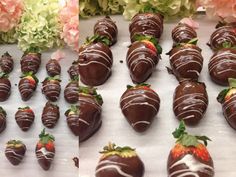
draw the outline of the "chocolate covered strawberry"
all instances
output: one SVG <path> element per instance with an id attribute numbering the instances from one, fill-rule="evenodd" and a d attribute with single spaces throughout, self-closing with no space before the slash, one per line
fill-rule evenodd
<path id="1" fill-rule="evenodd" d="M 183 120 L 186 124 L 191 125 L 196 125 L 203 117 L 207 109 L 208 105 L 208 96 L 205 84 L 201 82 L 184 80 L 186 81 L 183 81 L 176 87 L 174 95 L 173 104 L 173 108 L 176 118 L 180 120 Z"/>
<path id="2" fill-rule="evenodd" d="M 59 60 L 54 59 L 50 59 L 47 63 L 46 66 L 46 70 L 49 76 L 53 77 L 57 75 L 60 75 L 61 71 L 61 67 L 58 61 Z"/>
<path id="3" fill-rule="evenodd" d="M 155 91 L 150 88 L 150 85 L 146 84 L 138 84 L 140 85 L 132 86 L 127 86 L 127 89 L 123 94 L 120 99 L 120 107 L 124 115 L 129 123 L 135 131 L 139 132 L 143 132 L 147 130 L 153 121 L 159 110 L 160 104 L 160 99 L 158 95 Z"/>
<path id="4" fill-rule="evenodd" d="M 21 66 L 21 69 L 22 73 L 26 73 L 33 72 L 31 73 L 35 74 L 37 73 L 41 63 L 41 55 L 40 53 L 30 52 L 26 52 L 22 57 L 20 62 Z"/>
<path id="5" fill-rule="evenodd" d="M 7 142 L 5 151 L 5 155 L 7 159 L 8 159 L 11 164 L 15 166 L 20 164 L 24 157 L 26 151 L 26 147 L 24 143 L 22 141 L 16 140 L 11 140 Z"/>
<path id="6" fill-rule="evenodd" d="M 102 152 L 100 152 L 102 155 L 96 168 L 95 176 L 98 177 L 143 177 L 144 175 L 145 169 L 144 165 L 142 161 L 139 157 L 135 150 L 127 146 L 123 147 L 118 147 L 114 144 L 109 143 L 109 145 L 104 147 Z"/>
<path id="7" fill-rule="evenodd" d="M 109 42 L 110 42 L 108 38 L 96 35 L 92 37 L 87 39 L 86 43 L 80 47 L 79 52 L 79 71 L 81 82 L 82 82 L 87 85 L 92 86 L 96 86 L 104 84 L 110 76 L 111 74 L 111 69 L 113 62 L 113 56 L 111 51 L 109 47 Z"/>
<path id="8" fill-rule="evenodd" d="M 130 75 L 133 82 L 136 83 L 141 83 L 146 81 L 151 75 L 154 70 L 160 59 L 160 55 L 162 51 L 161 47 L 159 46 L 157 41 L 156 39 L 151 37 L 152 36 L 145 36 L 137 35 L 135 36 L 136 42 L 132 43 L 127 53 L 126 59 L 127 65 L 130 71 Z"/>
<path id="9" fill-rule="evenodd" d="M 39 137 L 40 138 L 36 146 L 35 152 L 38 160 L 39 165 L 46 171 L 50 169 L 52 161 L 53 161 L 55 154 L 55 147 L 54 143 L 55 139 L 54 136 L 45 132 L 45 130 L 44 128 Z"/>
<path id="10" fill-rule="evenodd" d="M 0 133 L 2 133 L 6 128 L 6 116 L 7 114 L 5 110 L 0 106 Z"/>
<path id="11" fill-rule="evenodd" d="M 69 68 L 68 71 L 67 71 L 71 79 L 78 78 L 79 74 L 79 61 L 77 60 L 75 60 Z"/>
<path id="12" fill-rule="evenodd" d="M 58 106 L 54 104 L 49 101 L 48 101 L 43 109 L 42 115 L 41 118 L 43 125 L 48 128 L 54 128 L 59 119 L 60 115 L 59 107 Z"/>
<path id="13" fill-rule="evenodd" d="M 58 100 L 61 90 L 61 86 L 60 83 L 61 81 L 59 76 L 58 75 L 53 77 L 48 77 L 41 83 L 43 84 L 42 87 L 42 92 L 48 100 L 54 102 Z"/>
<path id="14" fill-rule="evenodd" d="M 171 69 L 169 69 L 169 72 L 174 74 L 179 81 L 184 80 L 198 80 L 198 78 L 202 69 L 203 65 L 203 58 L 201 54 L 201 49 L 196 45 L 197 41 L 196 37 L 195 39 L 193 39 L 187 43 L 182 43 L 176 46 L 168 53 L 167 53 L 170 57 L 170 61 Z"/>
<path id="15" fill-rule="evenodd" d="M 236 79 L 230 78 L 229 79 L 229 88 L 222 90 L 219 94 L 217 98 L 218 102 L 222 104 L 223 114 L 225 118 L 231 127 L 236 130 L 236 95 Z"/>
<path id="16" fill-rule="evenodd" d="M 74 78 L 76 79 L 72 79 L 66 86 L 64 92 L 64 97 L 67 102 L 71 104 L 77 103 L 79 99 L 79 82 L 78 78 Z"/>
<path id="17" fill-rule="evenodd" d="M 100 94 L 98 94 L 95 88 L 87 87 L 79 87 L 79 115 L 78 123 L 79 125 L 78 129 L 79 141 L 81 142 L 86 140 L 90 137 L 95 133 L 96 133 L 101 126 L 102 122 L 102 118 L 101 116 L 103 100 Z"/>
<path id="18" fill-rule="evenodd" d="M 3 72 L 0 72 L 0 100 L 1 102 L 6 101 L 9 97 L 11 93 L 11 84 L 9 78 L 8 80 L 8 75 Z"/>
<path id="19" fill-rule="evenodd" d="M 214 168 L 213 161 L 206 147 L 208 139 L 209 140 L 210 140 L 208 137 L 204 136 L 194 136 L 189 134 L 185 131 L 185 127 L 184 122 L 181 121 L 179 128 L 177 129 L 173 132 L 173 136 L 177 139 L 176 143 L 172 150 L 170 152 L 167 164 L 168 176 L 171 177 L 186 177 L 213 177 L 214 175 Z"/>
<path id="20" fill-rule="evenodd" d="M 15 115 L 15 119 L 18 125 L 21 129 L 23 131 L 28 131 L 34 121 L 35 117 L 35 115 L 33 111 L 30 107 L 26 106 L 28 107 L 22 107 L 18 108 L 18 110 Z"/>
<path id="21" fill-rule="evenodd" d="M 12 56 L 7 52 L 3 54 L 0 60 L 0 67 L 3 72 L 8 74 L 12 71 L 14 66 L 14 62 Z"/>
<path id="22" fill-rule="evenodd" d="M 75 105 L 72 105 L 65 113 L 65 115 L 67 119 L 67 124 L 70 129 L 75 136 L 79 136 L 79 115 L 80 109 L 79 111 L 79 106 Z"/>
<path id="23" fill-rule="evenodd" d="M 21 80 L 19 82 L 18 87 L 22 100 L 25 101 L 29 100 L 33 95 L 33 94 L 36 89 L 38 84 L 38 80 L 36 76 L 32 73 L 34 72 L 28 72 L 30 73 L 26 73 L 21 76 Z"/>

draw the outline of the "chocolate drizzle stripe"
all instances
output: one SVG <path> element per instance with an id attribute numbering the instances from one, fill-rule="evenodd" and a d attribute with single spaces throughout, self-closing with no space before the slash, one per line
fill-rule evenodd
<path id="1" fill-rule="evenodd" d="M 106 52 L 99 50 L 92 48 L 94 49 L 87 49 L 89 48 L 85 49 L 84 51 L 80 52 L 81 57 L 83 55 L 87 56 L 86 55 L 88 54 L 89 55 L 95 56 L 101 58 L 103 58 L 108 64 L 112 64 L 112 59 Z M 96 43 L 95 46 L 99 47 L 100 48 Z"/>
<path id="2" fill-rule="evenodd" d="M 196 35 L 195 31 L 193 31 L 189 28 L 184 26 L 184 27 L 175 28 L 173 31 L 173 32 L 172 36 L 176 36 L 174 37 L 177 38 L 181 37 L 181 34 L 185 33 L 185 39 L 187 39 L 191 40 L 193 38 L 190 36 L 195 36 Z"/>
<path id="3" fill-rule="evenodd" d="M 230 106 L 235 104 L 236 100 L 235 97 L 236 99 L 236 95 L 234 95 L 232 96 L 224 102 L 222 106 L 225 108 L 223 109 L 228 109 Z"/>
<path id="4" fill-rule="evenodd" d="M 174 163 L 174 164 L 170 166 L 169 170 L 172 169 L 177 166 L 180 165 L 184 164 L 187 168 L 188 169 L 182 169 L 175 171 L 171 172 L 168 177 L 172 177 L 172 176 L 176 175 L 176 177 L 181 177 L 188 176 L 188 175 L 196 177 L 200 177 L 198 173 L 199 172 L 212 176 L 214 174 L 214 170 L 213 167 L 212 167 L 197 160 L 191 154 L 187 154 L 181 159 L 180 159 Z"/>
<path id="5" fill-rule="evenodd" d="M 86 121 L 86 120 L 79 118 L 79 122 L 81 122 L 89 126 L 91 124 Z"/>
<path id="6" fill-rule="evenodd" d="M 175 102 L 183 98 L 187 99 L 184 97 L 187 97 L 196 96 L 206 101 L 207 102 L 208 102 L 207 98 L 201 93 L 188 93 L 190 94 L 185 94 L 180 97 L 178 97 L 177 100 L 176 98 L 174 102 Z"/>
<path id="7" fill-rule="evenodd" d="M 199 52 L 200 54 L 199 50 L 191 48 L 183 48 L 185 49 L 181 49 L 172 55 L 170 56 L 170 60 L 176 55 L 182 52 L 187 51 L 191 52 L 192 55 L 197 54 L 195 56 L 200 59 L 202 60 L 201 56 L 200 58 L 199 56 Z"/>
<path id="8" fill-rule="evenodd" d="M 227 51 L 222 53 L 218 55 L 217 55 L 212 58 L 211 59 L 209 63 L 209 70 L 210 72 L 215 68 L 224 63 L 228 63 L 228 62 L 232 63 L 236 63 L 236 54 L 231 53 Z"/>
<path id="9" fill-rule="evenodd" d="M 42 159 L 46 159 L 52 161 L 55 153 L 53 152 L 51 152 L 47 151 L 44 147 L 36 151 L 36 155 L 39 160 Z"/>
<path id="10" fill-rule="evenodd" d="M 137 121 L 137 122 L 130 124 L 134 127 L 139 124 L 148 124 L 149 126 L 150 122 L 148 121 Z"/>
<path id="11" fill-rule="evenodd" d="M 79 63 L 79 66 L 85 66 L 96 63 L 103 66 L 109 71 L 111 71 L 111 68 L 107 66 L 101 62 L 95 61 L 92 61 L 88 62 L 84 64 Z"/>
<path id="12" fill-rule="evenodd" d="M 80 104 L 86 104 L 87 103 L 93 106 L 100 111 L 98 112 L 101 112 L 101 106 L 96 102 L 88 100 L 89 99 L 79 97 L 79 100 Z"/>
<path id="13" fill-rule="evenodd" d="M 126 173 L 120 169 L 122 168 L 117 165 L 107 165 L 102 167 L 101 167 L 96 170 L 96 174 L 100 172 L 101 171 L 108 169 L 115 169 L 117 171 L 120 176 L 128 177 L 132 177 L 134 176 L 127 174 L 129 173 Z"/>
<path id="14" fill-rule="evenodd" d="M 128 107 L 139 105 L 148 106 L 152 108 L 157 112 L 158 112 L 158 111 L 155 106 L 152 105 L 146 102 L 144 103 L 132 103 L 128 104 L 121 108 L 123 109 L 121 110 L 125 109 L 130 108 Z"/>
<path id="15" fill-rule="evenodd" d="M 23 159 L 24 155 L 20 154 L 17 154 L 16 152 L 9 148 L 7 148 L 5 152 L 6 154 L 10 154 L 11 156 L 8 157 L 13 158 L 17 160 L 17 161 L 21 161 Z"/>

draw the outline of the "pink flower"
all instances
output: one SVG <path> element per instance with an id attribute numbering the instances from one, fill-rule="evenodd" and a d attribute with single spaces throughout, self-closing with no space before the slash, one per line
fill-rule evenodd
<path id="1" fill-rule="evenodd" d="M 236 21 L 236 1 L 234 0 L 198 0 L 198 3 L 202 5 L 202 6 L 206 8 L 207 15 L 211 18 L 218 18 L 218 20 L 220 16 L 222 18 L 227 22 L 229 22 Z"/>
<path id="2" fill-rule="evenodd" d="M 23 8 L 23 1 L 21 0 L 0 0 L 0 32 L 6 32 L 10 30 L 15 27 L 18 23 L 22 14 Z"/>
<path id="3" fill-rule="evenodd" d="M 51 59 L 59 60 L 57 61 L 59 61 L 65 57 L 65 53 L 59 49 L 58 50 L 53 53 L 52 52 Z"/>
<path id="4" fill-rule="evenodd" d="M 78 0 L 67 0 L 66 3 L 66 5 L 61 9 L 60 14 L 60 22 L 61 22 L 63 26 L 63 30 L 61 34 L 62 39 L 64 40 L 67 45 L 71 47 L 76 51 L 80 50 L 79 49 L 79 13 Z"/>
<path id="5" fill-rule="evenodd" d="M 194 29 L 198 29 L 199 27 L 199 23 L 198 23 L 191 18 L 184 18 L 179 22 L 182 23 L 187 24 L 188 25 Z"/>

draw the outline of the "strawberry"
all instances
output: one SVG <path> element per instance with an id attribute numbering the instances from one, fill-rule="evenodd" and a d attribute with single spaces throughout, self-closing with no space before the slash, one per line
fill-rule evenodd
<path id="1" fill-rule="evenodd" d="M 101 95 L 97 93 L 96 89 L 95 88 L 87 87 L 79 87 L 79 112 L 77 121 L 78 125 L 78 129 L 79 141 L 82 142 L 88 139 L 89 138 L 98 131 L 101 126 L 102 122 L 101 114 L 103 101 Z"/>
<path id="2" fill-rule="evenodd" d="M 26 151 L 26 147 L 22 141 L 16 140 L 12 140 L 8 141 L 6 146 L 5 153 L 6 158 L 10 161 L 11 164 L 15 166 L 20 164 L 24 157 Z"/>
<path id="3" fill-rule="evenodd" d="M 49 134 L 45 132 L 45 129 L 42 129 L 44 130 L 40 133 L 39 138 L 40 138 L 36 146 L 36 151 L 35 149 L 36 156 L 38 160 L 39 165 L 46 171 L 50 169 L 52 161 L 53 161 L 55 154 L 55 147 L 54 143 L 55 139 L 54 136 Z"/>
<path id="4" fill-rule="evenodd" d="M 147 130 L 150 126 L 154 118 L 157 114 L 159 110 L 160 104 L 160 100 L 159 96 L 155 91 L 150 88 L 150 85 L 146 84 L 142 83 L 144 84 L 139 84 L 135 86 L 132 86 L 128 85 L 126 90 L 123 94 L 120 99 L 120 105 L 122 112 L 133 129 L 138 132 L 143 132 Z"/>
<path id="5" fill-rule="evenodd" d="M 146 81 L 151 75 L 159 61 L 161 59 L 160 54 L 162 53 L 162 49 L 158 44 L 157 40 L 154 38 L 150 36 L 138 35 L 135 36 L 136 41 L 130 45 L 126 58 L 127 65 L 130 71 L 130 75 L 133 82 L 136 83 L 142 83 Z"/>
<path id="6" fill-rule="evenodd" d="M 0 106 L 0 133 L 2 133 L 6 128 L 6 116 L 7 114 L 5 110 Z"/>
<path id="7" fill-rule="evenodd" d="M 54 102 L 58 100 L 61 90 L 61 88 L 60 81 L 61 83 L 60 76 L 58 75 L 53 77 L 48 77 L 41 83 L 43 84 L 42 88 L 42 92 L 46 97 L 48 100 Z"/>
<path id="8" fill-rule="evenodd" d="M 79 65 L 78 60 L 75 60 L 75 62 L 74 60 L 72 64 L 67 71 L 71 79 L 78 78 L 79 74 Z"/>
<path id="9" fill-rule="evenodd" d="M 19 81 L 18 88 L 21 95 L 22 100 L 24 101 L 28 101 L 33 95 L 33 94 L 37 87 L 38 81 L 37 77 L 32 73 L 34 72 L 28 72 L 30 73 L 25 73 L 21 76 L 21 80 Z"/>
<path id="10" fill-rule="evenodd" d="M 75 136 L 79 136 L 79 107 L 77 106 L 72 105 L 65 113 L 65 115 L 67 118 L 67 124 L 68 126 L 74 134 Z"/>
<path id="11" fill-rule="evenodd" d="M 222 104 L 222 106 L 223 114 L 226 120 L 231 127 L 236 130 L 236 113 L 235 115 L 236 109 L 236 102 L 235 104 L 236 98 L 236 79 L 230 78 L 228 79 L 229 83 L 229 88 L 222 90 L 219 94 L 217 98 L 218 102 Z"/>
<path id="12" fill-rule="evenodd" d="M 18 108 L 18 110 L 15 115 L 15 119 L 18 125 L 21 129 L 23 131 L 28 131 L 34 121 L 35 117 L 35 115 L 33 111 L 30 107 L 26 106 L 28 107 L 22 107 Z"/>
<path id="13" fill-rule="evenodd" d="M 134 149 L 127 146 L 123 147 L 116 147 L 116 145 L 109 142 L 108 146 L 104 147 L 102 152 L 100 152 L 102 155 L 96 168 L 95 176 L 98 177 L 103 177 L 114 176 L 119 177 L 123 176 L 136 177 L 143 177 L 144 175 L 145 168 L 143 163 Z"/>
<path id="14" fill-rule="evenodd" d="M 7 52 L 3 54 L 0 60 L 0 67 L 3 72 L 8 74 L 12 71 L 14 66 L 14 62 L 11 55 Z"/>
<path id="15" fill-rule="evenodd" d="M 206 147 L 207 145 L 207 141 L 211 139 L 205 136 L 195 136 L 188 134 L 185 130 L 185 125 L 183 121 L 180 122 L 179 128 L 175 130 L 172 134 L 177 140 L 175 145 L 172 150 L 171 150 L 169 155 L 167 167 L 169 176 L 175 177 L 182 176 L 186 176 L 213 177 L 214 175 L 214 167 L 212 159 Z M 203 140 L 203 143 L 199 142 Z"/>
<path id="16" fill-rule="evenodd" d="M 65 99 L 68 103 L 73 104 L 77 103 L 79 99 L 79 79 L 77 78 L 75 78 L 71 80 L 66 86 L 64 90 L 64 97 Z"/>
<path id="17" fill-rule="evenodd" d="M 78 66 L 80 78 L 82 82 L 86 85 L 92 86 L 96 86 L 104 84 L 110 76 L 112 71 L 111 68 L 113 64 L 113 56 L 111 51 L 108 45 L 109 45 L 109 39 L 103 36 L 98 36 L 96 35 L 92 37 L 87 39 L 86 43 L 80 47 L 79 52 Z"/>
<path id="18" fill-rule="evenodd" d="M 32 52 L 26 52 L 22 57 L 20 62 L 21 66 L 21 69 L 22 73 L 26 73 L 33 72 L 31 73 L 36 74 L 38 70 L 41 63 L 41 55 L 40 53 Z"/>
<path id="19" fill-rule="evenodd" d="M 53 77 L 57 75 L 60 75 L 61 71 L 61 67 L 57 59 L 50 59 L 47 63 L 46 65 L 46 69 L 49 76 Z"/>
<path id="20" fill-rule="evenodd" d="M 182 43 L 178 44 L 171 49 L 168 53 L 166 54 L 170 56 L 170 64 L 171 68 L 172 69 L 168 68 L 168 72 L 175 75 L 176 77 L 179 81 L 186 80 L 198 80 L 198 78 L 202 69 L 203 65 L 203 58 L 201 54 L 201 50 L 196 44 L 198 40 L 199 39 L 195 38 L 186 43 Z"/>
<path id="21" fill-rule="evenodd" d="M 11 83 L 9 79 L 8 80 L 8 75 L 5 73 L 4 72 L 0 72 L 0 100 L 1 102 L 6 101 L 9 97 L 11 93 Z"/>

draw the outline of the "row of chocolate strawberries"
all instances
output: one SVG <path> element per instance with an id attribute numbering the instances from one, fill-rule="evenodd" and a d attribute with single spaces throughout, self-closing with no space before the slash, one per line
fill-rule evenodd
<path id="1" fill-rule="evenodd" d="M 45 170 L 49 170 L 53 161 L 55 154 L 55 142 L 54 144 L 55 139 L 54 136 L 49 134 L 45 132 L 45 128 L 40 134 L 39 136 L 39 140 L 36 145 L 35 151 L 36 157 L 40 166 Z M 25 144 L 21 141 L 17 140 L 11 140 L 7 142 L 5 150 L 5 155 L 6 157 L 12 165 L 16 166 L 20 164 L 24 158 L 25 154 L 26 154 L 27 148 Z"/>
<path id="2" fill-rule="evenodd" d="M 230 126 L 234 129 L 236 129 L 236 118 L 235 113 L 236 109 L 235 98 L 236 94 L 235 90 L 236 86 L 236 47 L 236 22 L 229 23 L 221 22 L 216 26 L 217 29 L 213 32 L 211 36 L 208 44 L 214 52 L 214 53 L 209 62 L 208 67 L 209 73 L 212 80 L 217 84 L 225 86 L 229 85 L 229 88 L 225 89 L 221 92 L 219 94 L 217 98 L 218 102 L 222 104 L 223 114 Z"/>
<path id="3" fill-rule="evenodd" d="M 206 147 L 209 138 L 205 136 L 195 136 L 191 135 L 186 132 L 184 122 L 181 122 L 179 128 L 174 131 L 173 135 L 177 140 L 175 146 L 171 150 L 167 162 L 167 168 L 168 176 L 174 177 L 185 176 L 213 177 L 215 172 L 214 171 L 214 166 L 213 161 Z M 109 145 L 104 147 L 103 151 L 100 152 L 102 155 L 100 159 L 96 168 L 95 175 L 97 177 L 101 177 L 108 176 L 112 177 L 119 176 L 124 176 L 141 177 L 145 176 L 145 166 L 143 162 L 138 155 L 135 149 L 131 148 L 127 146 L 123 147 L 117 147 L 113 144 L 109 143 Z"/>
<path id="4" fill-rule="evenodd" d="M 25 132 L 29 130 L 35 119 L 35 115 L 33 110 L 30 107 L 26 106 L 28 107 L 24 107 L 18 108 L 18 110 L 15 114 L 15 119 L 17 124 L 21 130 Z M 59 107 L 48 101 L 43 109 L 43 111 L 41 117 L 42 122 L 45 127 L 50 128 L 54 128 L 58 121 L 60 117 L 60 114 Z M 76 133 L 78 128 L 74 125 L 76 121 L 74 119 L 78 118 L 78 106 L 71 106 L 65 113 L 65 115 L 67 119 L 67 125 L 76 136 L 79 133 Z M 0 108 L 0 133 L 1 133 L 6 129 L 7 125 L 7 114 L 5 110 L 1 107 Z"/>
<path id="5" fill-rule="evenodd" d="M 22 75 L 18 85 L 22 100 L 25 101 L 29 100 L 32 96 L 37 87 L 38 81 L 37 77 L 34 75 L 38 70 L 41 60 L 40 54 L 35 55 L 31 54 L 23 56 L 21 60 L 21 66 L 23 74 Z M 51 58 L 46 65 L 47 72 L 50 76 L 43 81 L 43 86 L 42 91 L 45 95 L 48 100 L 52 101 L 56 101 L 60 94 L 61 89 L 60 84 L 60 80 L 58 76 L 61 72 L 61 68 L 57 60 Z M 9 98 L 11 91 L 11 84 L 7 74 L 8 74 L 12 71 L 14 66 L 14 62 L 11 56 L 7 53 L 5 53 L 0 60 L 1 69 L 2 71 L 0 75 L 0 101 L 5 101 Z M 74 89 L 73 89 L 76 82 L 76 78 L 66 86 L 64 93 L 65 100 L 70 103 L 74 103 L 78 101 L 78 92 L 75 93 Z"/>
<path id="6" fill-rule="evenodd" d="M 105 18 L 98 20 L 94 27 L 94 36 L 90 37 L 91 38 L 88 37 L 85 43 L 80 47 L 79 52 L 79 72 L 81 81 L 86 85 L 92 86 L 96 86 L 104 84 L 110 76 L 111 74 L 111 69 L 113 62 L 113 57 L 112 52 L 109 47 L 114 44 L 116 43 L 118 30 L 116 25 L 114 21 L 108 16 L 105 17 Z"/>
<path id="7" fill-rule="evenodd" d="M 198 79 L 203 66 L 203 57 L 201 53 L 201 49 L 197 45 L 197 34 L 194 28 L 181 20 L 178 24 L 172 31 L 172 38 L 174 43 L 173 47 L 168 54 L 170 57 L 170 64 L 171 68 L 168 68 L 169 73 L 174 74 L 177 79 L 179 83 L 175 90 L 173 102 L 173 110 L 176 117 L 180 120 L 184 120 L 186 124 L 191 125 L 196 125 L 203 117 L 206 110 L 208 106 L 208 96 L 205 84 L 201 82 L 198 82 Z"/>

